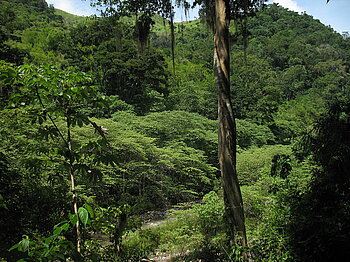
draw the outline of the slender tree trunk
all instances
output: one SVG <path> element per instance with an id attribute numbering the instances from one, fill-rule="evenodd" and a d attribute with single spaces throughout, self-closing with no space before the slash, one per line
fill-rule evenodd
<path id="1" fill-rule="evenodd" d="M 226 209 L 226 213 L 230 228 L 231 239 L 243 246 L 247 246 L 244 218 L 243 202 L 237 176 L 236 167 L 236 126 L 230 96 L 230 82 L 229 31 L 229 0 L 215 0 L 215 27 L 214 40 L 215 44 L 214 63 L 215 79 L 217 88 L 218 96 L 219 148 L 218 146 L 219 161 L 223 187 Z"/>
<path id="2" fill-rule="evenodd" d="M 175 43 L 175 34 L 174 17 L 174 12 L 175 11 L 171 10 L 170 22 L 171 32 L 171 49 L 172 59 L 173 71 L 174 76 L 175 74 Z"/>
<path id="3" fill-rule="evenodd" d="M 74 162 L 73 155 L 71 140 L 71 128 L 70 117 L 68 113 L 67 115 L 67 142 L 69 157 L 69 163 L 70 169 L 69 169 L 71 184 L 72 197 L 73 211 L 77 218 L 76 227 L 76 249 L 79 254 L 81 253 L 81 240 L 80 227 L 78 211 L 77 204 L 77 195 L 75 187 L 74 170 L 73 166 Z"/>
<path id="4" fill-rule="evenodd" d="M 115 252 L 120 254 L 122 246 L 122 237 L 126 227 L 127 223 L 127 214 L 124 209 L 122 209 L 122 213 L 119 216 L 118 221 L 118 225 L 115 230 L 114 235 L 114 246 Z"/>

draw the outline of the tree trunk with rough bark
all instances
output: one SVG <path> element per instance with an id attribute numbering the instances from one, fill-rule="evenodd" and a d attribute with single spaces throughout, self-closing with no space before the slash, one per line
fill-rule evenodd
<path id="1" fill-rule="evenodd" d="M 215 80 L 217 88 L 218 96 L 219 148 L 218 146 L 219 161 L 224 193 L 227 219 L 230 227 L 231 238 L 236 243 L 244 247 L 247 245 L 244 217 L 243 203 L 236 170 L 236 128 L 230 95 L 230 77 L 229 34 L 229 0 L 215 0 L 215 27 L 214 40 L 215 44 L 214 61 Z"/>

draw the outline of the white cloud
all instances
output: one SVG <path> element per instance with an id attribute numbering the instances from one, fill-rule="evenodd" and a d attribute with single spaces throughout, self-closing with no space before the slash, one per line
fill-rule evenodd
<path id="1" fill-rule="evenodd" d="M 48 4 L 53 4 L 53 5 L 56 9 L 60 9 L 67 12 L 72 14 L 84 16 L 88 16 L 94 13 L 94 9 L 89 6 L 90 2 L 90 0 L 84 0 L 86 1 L 80 0 L 46 0 Z"/>
<path id="2" fill-rule="evenodd" d="M 296 1 L 290 0 L 273 0 L 273 3 L 277 3 L 281 6 L 287 8 L 292 11 L 294 11 L 300 13 L 304 11 L 304 9 L 298 5 Z"/>

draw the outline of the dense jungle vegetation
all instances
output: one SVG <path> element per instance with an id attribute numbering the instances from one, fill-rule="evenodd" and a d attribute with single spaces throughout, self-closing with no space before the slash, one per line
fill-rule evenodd
<path id="1" fill-rule="evenodd" d="M 213 70 L 213 36 L 204 19 L 174 24 L 175 47 L 173 51 L 169 22 L 156 15 L 149 24 L 151 32 L 147 35 L 135 17 L 78 17 L 53 8 L 43 0 L 0 0 L 0 261 L 142 261 L 166 261 L 162 256 L 178 261 L 244 261 L 242 254 L 248 254 L 249 261 L 341 261 L 350 254 L 350 41 L 307 14 L 298 14 L 274 4 L 261 9 L 247 21 L 248 32 L 242 36 L 239 26 L 231 25 L 231 92 L 237 125 L 237 169 L 243 197 L 248 243 L 247 249 L 232 244 L 227 237 L 227 224 L 217 156 L 217 99 Z M 160 223 L 147 224 L 147 219 L 154 214 L 161 214 L 168 210 Z M 77 253 L 77 232 L 80 249 Z"/>

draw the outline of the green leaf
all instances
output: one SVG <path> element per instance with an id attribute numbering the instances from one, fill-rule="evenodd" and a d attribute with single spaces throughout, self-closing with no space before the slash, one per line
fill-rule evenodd
<path id="1" fill-rule="evenodd" d="M 61 223 L 56 225 L 54 228 L 53 234 L 56 236 L 60 234 L 63 231 L 67 231 L 69 228 L 69 222 L 65 221 L 61 222 Z M 61 225 L 59 224 L 64 223 Z"/>
<path id="2" fill-rule="evenodd" d="M 23 239 L 19 242 L 18 250 L 22 252 L 26 252 L 28 250 L 30 241 L 28 236 L 25 235 Z"/>
<path id="3" fill-rule="evenodd" d="M 87 223 L 88 223 L 89 219 L 89 214 L 87 210 L 83 207 L 81 207 L 78 209 L 78 213 L 80 221 L 84 224 L 85 227 Z"/>
<path id="4" fill-rule="evenodd" d="M 85 203 L 83 206 L 88 212 L 91 218 L 95 217 L 94 216 L 94 213 L 93 208 L 89 205 Z"/>
<path id="5" fill-rule="evenodd" d="M 77 216 L 73 214 L 69 214 L 69 218 L 72 225 L 75 225 L 78 220 L 78 217 Z"/>
<path id="6" fill-rule="evenodd" d="M 48 245 L 52 242 L 55 237 L 56 236 L 52 236 L 45 238 L 44 241 L 45 244 Z"/>
<path id="7" fill-rule="evenodd" d="M 69 228 L 70 227 L 69 223 L 66 223 L 61 226 L 61 227 L 63 231 L 67 231 Z"/>
<path id="8" fill-rule="evenodd" d="M 18 248 L 19 247 L 19 243 L 17 243 L 14 245 L 9 249 L 7 250 L 10 251 L 11 251 Z"/>
<path id="9" fill-rule="evenodd" d="M 60 226 L 58 227 L 56 227 L 53 232 L 54 235 L 59 235 L 61 233 L 62 229 Z"/>

